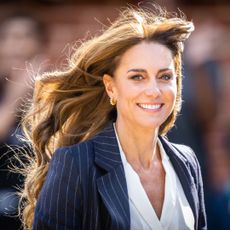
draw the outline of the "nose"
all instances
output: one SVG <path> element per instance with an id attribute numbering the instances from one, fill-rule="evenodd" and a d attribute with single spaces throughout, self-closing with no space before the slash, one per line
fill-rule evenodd
<path id="1" fill-rule="evenodd" d="M 151 96 L 155 98 L 156 97 L 158 97 L 161 91 L 159 86 L 156 80 L 156 79 L 149 81 L 147 85 L 146 86 L 145 93 L 147 96 Z"/>

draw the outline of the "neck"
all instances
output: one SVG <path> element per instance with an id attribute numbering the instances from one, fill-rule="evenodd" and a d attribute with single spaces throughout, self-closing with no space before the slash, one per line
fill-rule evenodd
<path id="1" fill-rule="evenodd" d="M 139 168 L 149 169 L 154 161 L 160 160 L 160 156 L 159 151 L 157 147 L 158 129 L 146 129 L 142 127 L 134 127 L 126 122 L 122 122 L 121 120 L 117 120 L 116 124 L 116 128 L 120 143 L 125 155 L 127 160 L 131 165 L 136 167 Z"/>

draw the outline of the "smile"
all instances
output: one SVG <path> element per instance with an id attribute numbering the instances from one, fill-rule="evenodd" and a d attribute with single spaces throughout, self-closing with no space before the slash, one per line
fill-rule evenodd
<path id="1" fill-rule="evenodd" d="M 142 104 L 138 103 L 137 105 L 142 108 L 145 109 L 153 110 L 157 110 L 161 108 L 163 105 L 164 104 Z"/>

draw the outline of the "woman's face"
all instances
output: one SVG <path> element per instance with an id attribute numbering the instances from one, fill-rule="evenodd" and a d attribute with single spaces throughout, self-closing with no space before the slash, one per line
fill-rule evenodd
<path id="1" fill-rule="evenodd" d="M 158 128 L 164 123 L 173 110 L 175 104 L 177 89 L 175 68 L 172 53 L 167 47 L 158 43 L 150 42 L 143 42 L 130 48 L 122 55 L 118 66 L 113 77 L 105 74 L 103 79 L 106 89 L 110 97 L 116 99 L 117 103 L 117 122 L 125 123 L 133 126 L 153 129 Z"/>

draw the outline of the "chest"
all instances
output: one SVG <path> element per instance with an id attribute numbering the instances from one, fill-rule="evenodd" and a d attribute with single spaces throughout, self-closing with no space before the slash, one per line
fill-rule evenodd
<path id="1" fill-rule="evenodd" d="M 139 171 L 138 174 L 143 187 L 148 197 L 150 202 L 154 209 L 159 219 L 160 219 L 161 214 L 163 206 L 165 191 L 165 171 L 161 162 L 157 162 L 150 170 L 146 171 Z"/>

